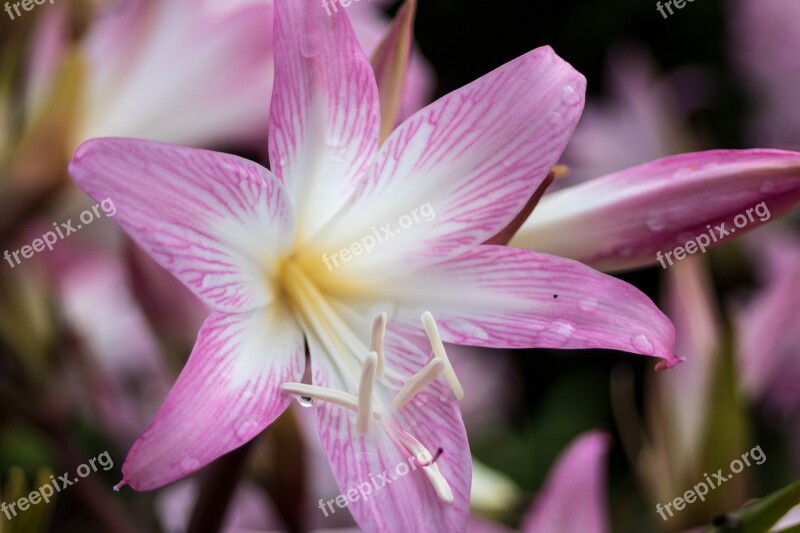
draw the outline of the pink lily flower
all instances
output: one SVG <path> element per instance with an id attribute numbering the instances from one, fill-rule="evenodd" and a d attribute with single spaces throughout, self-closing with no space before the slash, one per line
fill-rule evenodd
<path id="1" fill-rule="evenodd" d="M 610 348 L 662 358 L 661 366 L 675 365 L 673 326 L 646 296 L 627 284 L 569 260 L 528 251 L 482 244 L 511 222 L 557 162 L 580 116 L 586 80 L 548 47 L 536 49 L 421 110 L 398 127 L 379 150 L 379 106 L 373 70 L 356 39 L 344 10 L 329 17 L 314 0 L 277 0 L 274 25 L 275 81 L 269 125 L 271 171 L 239 157 L 141 140 L 108 138 L 87 141 L 76 150 L 69 172 L 90 197 L 114 197 L 117 223 L 146 251 L 196 293 L 213 311 L 202 327 L 190 359 L 159 412 L 132 449 L 123 467 L 124 482 L 139 490 L 155 489 L 185 476 L 256 436 L 287 408 L 294 394 L 315 408 L 320 435 L 339 486 L 345 493 L 415 457 L 420 468 L 391 482 L 372 498 L 353 501 L 347 506 L 362 529 L 386 531 L 450 531 L 463 529 L 469 508 L 470 452 L 456 400 L 464 393 L 441 342 L 495 347 Z M 427 204 L 437 216 L 411 225 L 401 222 Z M 389 236 L 376 230 L 396 221 L 405 228 Z M 312 384 L 301 383 L 308 346 Z M 387 237 L 366 254 L 364 236 Z M 325 261 L 340 256 L 334 267 Z"/>

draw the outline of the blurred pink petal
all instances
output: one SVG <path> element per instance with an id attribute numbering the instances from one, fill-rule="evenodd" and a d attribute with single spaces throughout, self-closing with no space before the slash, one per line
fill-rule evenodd
<path id="1" fill-rule="evenodd" d="M 599 431 L 594 431 L 582 435 L 575 439 L 562 454 L 553 468 L 524 520 L 522 531 L 526 533 L 558 533 L 569 532 L 594 533 L 605 533 L 610 531 L 606 497 L 606 456 L 610 442 L 609 436 Z"/>
<path id="2" fill-rule="evenodd" d="M 266 141 L 270 101 L 265 95 L 271 94 L 274 78 L 272 22 L 274 9 L 272 0 L 202 0 L 196 3 L 185 0 L 130 0 L 97 16 L 80 46 L 87 58 L 87 90 L 84 97 L 86 116 L 76 136 L 76 143 L 88 138 L 108 135 L 138 137 L 175 143 L 205 146 L 222 143 Z M 362 2 L 351 7 L 356 34 L 366 50 L 372 53 L 390 25 L 373 3 Z M 421 108 L 430 96 L 432 74 L 421 55 L 415 53 L 410 64 L 409 83 L 404 96 L 405 114 Z"/>
<path id="3" fill-rule="evenodd" d="M 798 299 L 800 292 L 800 239 L 794 238 L 791 242 L 785 235 L 777 238 L 762 234 L 762 241 L 753 248 L 757 251 L 783 246 L 787 247 L 780 255 L 775 252 L 756 255 L 763 269 L 773 273 L 749 305 L 740 312 L 736 322 L 739 334 L 737 351 L 743 388 L 753 397 L 762 400 L 781 416 L 793 420 L 800 420 L 800 391 L 797 384 L 800 379 L 800 359 L 797 354 L 800 347 L 800 307 Z"/>
<path id="4" fill-rule="evenodd" d="M 761 105 L 753 125 L 753 136 L 757 142 L 771 146 L 793 149 L 800 149 L 800 107 L 796 106 L 797 95 L 800 90 L 800 57 L 797 52 L 800 48 L 800 4 L 794 0 L 738 0 L 730 2 L 732 47 L 734 59 L 738 64 L 744 81 L 748 83 L 754 94 L 754 99 Z"/>

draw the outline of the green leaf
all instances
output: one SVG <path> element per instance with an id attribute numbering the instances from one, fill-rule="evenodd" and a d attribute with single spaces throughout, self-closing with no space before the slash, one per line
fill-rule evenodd
<path id="1" fill-rule="evenodd" d="M 763 533 L 768 531 L 792 508 L 800 503 L 800 480 L 792 484 L 726 517 L 727 526 L 719 526 L 710 530 L 713 533 Z M 800 530 L 800 526 L 794 526 L 782 531 L 795 533 Z"/>

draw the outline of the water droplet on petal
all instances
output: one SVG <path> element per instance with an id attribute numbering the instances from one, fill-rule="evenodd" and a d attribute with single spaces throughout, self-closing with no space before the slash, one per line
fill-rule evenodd
<path id="1" fill-rule="evenodd" d="M 598 300 L 592 297 L 589 297 L 584 299 L 579 302 L 579 308 L 584 311 L 591 311 L 595 310 L 598 306 Z"/>
<path id="2" fill-rule="evenodd" d="M 566 104 L 570 106 L 574 105 L 580 102 L 581 98 L 577 91 L 571 86 L 564 87 L 562 94 L 562 101 Z"/>
<path id="3" fill-rule="evenodd" d="M 776 188 L 775 183 L 771 181 L 766 181 L 762 182 L 759 188 L 760 193 L 764 194 L 768 194 L 774 192 Z"/>
<path id="4" fill-rule="evenodd" d="M 303 407 L 308 408 L 313 406 L 312 398 L 307 396 L 299 396 L 297 400 L 299 404 Z"/>
<path id="5" fill-rule="evenodd" d="M 248 418 L 237 423 L 234 429 L 236 436 L 241 440 L 247 439 L 252 436 L 253 433 L 257 431 L 258 427 L 258 422 L 254 419 Z"/>
<path id="6" fill-rule="evenodd" d="M 636 334 L 631 337 L 631 343 L 636 352 L 641 353 L 645 355 L 652 355 L 656 352 L 653 344 L 647 336 L 643 334 Z"/>
<path id="7" fill-rule="evenodd" d="M 647 216 L 646 225 L 651 231 L 655 232 L 659 232 L 663 230 L 666 226 L 664 218 L 659 214 L 654 213 Z"/>
<path id="8" fill-rule="evenodd" d="M 309 58 L 316 56 L 320 53 L 320 46 L 318 38 L 315 35 L 307 34 L 302 37 L 300 45 L 301 53 L 304 57 Z"/>
<path id="9" fill-rule="evenodd" d="M 180 469 L 182 473 L 187 474 L 192 472 L 196 470 L 200 467 L 200 463 L 197 459 L 190 457 L 186 457 L 181 460 L 180 465 Z"/>
<path id="10" fill-rule="evenodd" d="M 560 347 L 566 345 L 575 330 L 574 326 L 563 320 L 557 320 L 549 325 L 546 331 L 553 340 L 553 347 Z"/>
<path id="11" fill-rule="evenodd" d="M 693 173 L 693 169 L 690 167 L 685 167 L 681 169 L 679 169 L 676 173 L 675 171 L 674 177 L 679 178 L 684 178 L 689 176 Z"/>
<path id="12" fill-rule="evenodd" d="M 549 114 L 549 115 L 548 119 L 551 126 L 560 126 L 563 122 L 563 117 L 559 112 L 555 111 L 554 111 Z"/>

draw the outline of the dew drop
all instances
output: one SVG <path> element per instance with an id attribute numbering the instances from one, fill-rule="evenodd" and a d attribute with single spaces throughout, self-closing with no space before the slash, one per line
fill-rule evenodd
<path id="1" fill-rule="evenodd" d="M 549 115 L 548 119 L 551 126 L 560 126 L 563 122 L 563 117 L 559 112 L 555 111 L 554 111 L 549 114 Z"/>
<path id="2" fill-rule="evenodd" d="M 656 352 L 653 344 L 647 336 L 643 334 L 636 334 L 631 337 L 631 343 L 633 347 L 636 351 L 645 355 L 652 355 Z"/>
<path id="3" fill-rule="evenodd" d="M 655 232 L 659 232 L 663 230 L 666 225 L 664 219 L 661 215 L 653 213 L 648 216 L 646 220 L 646 225 L 651 231 Z"/>
<path id="4" fill-rule="evenodd" d="M 763 181 L 759 187 L 759 189 L 760 193 L 764 194 L 768 194 L 774 192 L 776 188 L 775 183 L 771 181 Z"/>
<path id="5" fill-rule="evenodd" d="M 595 310 L 598 306 L 598 300 L 592 297 L 589 297 L 584 299 L 579 302 L 579 308 L 584 311 L 591 311 Z"/>
<path id="6" fill-rule="evenodd" d="M 313 57 L 319 54 L 320 50 L 320 47 L 318 38 L 310 34 L 307 34 L 302 37 L 300 49 L 301 49 L 301 53 L 304 57 L 309 58 Z"/>
<path id="7" fill-rule="evenodd" d="M 563 89 L 562 95 L 562 101 L 566 104 L 571 106 L 577 104 L 581 99 L 580 95 L 576 91 L 572 86 L 568 86 Z"/>
<path id="8" fill-rule="evenodd" d="M 570 339 L 574 331 L 574 326 L 563 320 L 557 320 L 549 325 L 546 331 L 554 341 L 553 346 L 556 347 L 564 346 Z"/>
<path id="9" fill-rule="evenodd" d="M 249 418 L 241 421 L 237 423 L 234 429 L 235 434 L 239 439 L 243 440 L 247 438 L 257 429 L 258 425 L 257 421 L 253 419 Z"/>
<path id="10" fill-rule="evenodd" d="M 690 167 L 684 167 L 677 171 L 674 175 L 677 178 L 684 178 L 689 176 L 693 173 L 693 169 Z"/>
<path id="11" fill-rule="evenodd" d="M 297 400 L 299 404 L 303 407 L 308 408 L 313 406 L 313 402 L 311 397 L 305 396 L 299 396 Z"/>
<path id="12" fill-rule="evenodd" d="M 199 468 L 200 464 L 198 460 L 192 457 L 184 457 L 180 463 L 180 469 L 182 473 L 187 474 L 196 470 Z"/>

